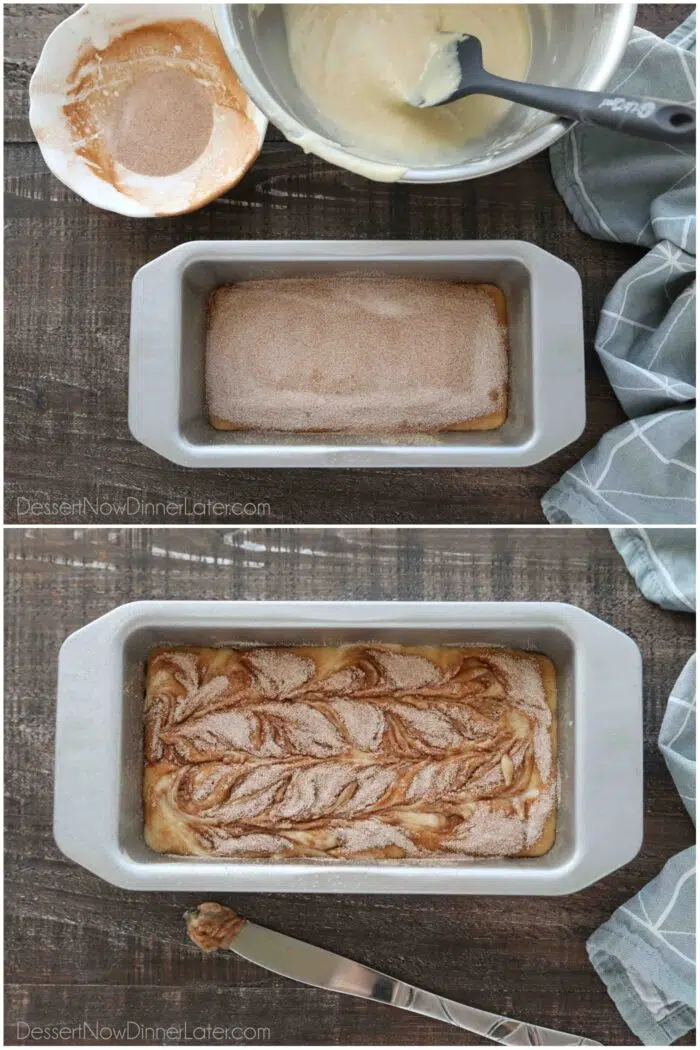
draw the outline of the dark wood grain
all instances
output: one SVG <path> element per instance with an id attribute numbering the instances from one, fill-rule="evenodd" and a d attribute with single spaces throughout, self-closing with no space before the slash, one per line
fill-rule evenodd
<path id="1" fill-rule="evenodd" d="M 604 530 L 323 529 L 279 530 L 134 529 L 6 529 L 6 918 L 7 1042 L 16 1042 L 18 1022 L 46 1026 L 87 1021 L 118 1029 L 129 1021 L 142 1026 L 190 1026 L 179 1042 L 207 1042 L 194 1036 L 194 1025 L 214 1024 L 269 1029 L 248 1042 L 280 1044 L 472 1044 L 478 1041 L 461 1031 L 393 1009 L 299 986 L 227 955 L 205 957 L 185 941 L 182 912 L 197 901 L 189 894 L 125 892 L 110 886 L 62 857 L 51 835 L 54 705 L 57 650 L 67 634 L 120 603 L 137 598 L 356 599 L 559 599 L 576 603 L 633 636 L 643 652 L 645 680 L 645 843 L 635 861 L 587 890 L 565 898 L 504 898 L 365 896 L 218 895 L 253 920 L 327 948 L 453 998 L 618 1045 L 635 1043 L 586 958 L 585 939 L 619 905 L 657 874 L 667 859 L 694 841 L 694 831 L 658 752 L 656 739 L 669 691 L 694 646 L 694 617 L 663 611 L 641 597 Z M 79 1042 L 125 1042 L 116 1032 L 95 1040 L 85 1032 Z M 178 1042 L 173 1036 L 144 1033 L 146 1043 Z"/>
<path id="2" fill-rule="evenodd" d="M 591 345 L 601 305 L 613 282 L 639 257 L 636 248 L 593 241 L 578 231 L 553 186 L 546 153 L 494 177 L 454 185 L 419 187 L 374 184 L 304 154 L 272 129 L 259 160 L 237 188 L 198 213 L 173 219 L 139 221 L 97 211 L 60 184 L 46 169 L 28 126 L 27 84 L 47 34 L 72 8 L 68 5 L 16 4 L 5 7 L 5 56 L 6 314 L 5 318 L 6 520 L 12 522 L 123 523 L 122 505 L 128 496 L 151 506 L 140 507 L 131 522 L 175 523 L 162 505 L 169 500 L 249 501 L 268 505 L 255 514 L 258 523 L 528 523 L 544 521 L 539 500 L 548 488 L 609 430 L 625 419 Z M 524 470 L 304 471 L 192 471 L 174 466 L 134 441 L 127 428 L 127 354 L 130 281 L 138 267 L 182 241 L 207 238 L 358 238 L 518 238 L 531 241 L 572 263 L 582 276 L 585 296 L 588 425 L 581 439 L 542 464 Z M 665 35 L 692 9 L 690 5 L 648 4 L 639 6 L 639 24 Z M 68 509 L 31 510 L 31 503 L 68 502 Z M 177 522 L 215 520 L 215 513 L 177 516 Z M 83 502 L 101 499 L 98 512 Z"/>

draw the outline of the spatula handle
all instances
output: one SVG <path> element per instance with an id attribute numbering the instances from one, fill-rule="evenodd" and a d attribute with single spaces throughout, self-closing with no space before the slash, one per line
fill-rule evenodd
<path id="1" fill-rule="evenodd" d="M 494 93 L 502 97 L 574 120 L 620 131 L 647 139 L 683 145 L 693 143 L 696 133 L 696 110 L 690 106 L 648 98 L 585 91 L 525 83 L 519 83 L 488 75 L 481 85 L 487 93 Z"/>

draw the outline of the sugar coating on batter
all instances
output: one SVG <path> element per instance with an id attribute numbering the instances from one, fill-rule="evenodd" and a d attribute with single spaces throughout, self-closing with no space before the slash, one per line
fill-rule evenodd
<path id="1" fill-rule="evenodd" d="M 525 79 L 530 64 L 531 44 L 527 5 L 513 4 L 289 4 L 283 5 L 291 67 L 302 91 L 308 98 L 329 138 L 347 147 L 363 150 L 371 158 L 408 165 L 426 166 L 449 163 L 464 153 L 464 143 L 483 135 L 510 107 L 506 100 L 477 94 L 436 109 L 417 109 L 407 101 L 416 96 L 426 64 L 443 43 L 445 33 L 474 35 L 482 42 L 485 69 L 492 73 L 513 79 Z"/>
<path id="2" fill-rule="evenodd" d="M 211 297 L 206 338 L 206 395 L 210 419 L 217 428 L 290 431 L 400 432 L 494 429 L 504 424 L 507 412 L 508 363 L 504 293 L 492 286 L 368 274 L 341 276 L 256 280 L 217 288 Z"/>

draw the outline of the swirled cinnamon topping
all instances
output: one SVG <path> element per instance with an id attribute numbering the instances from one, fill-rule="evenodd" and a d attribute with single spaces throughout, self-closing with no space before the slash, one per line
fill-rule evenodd
<path id="1" fill-rule="evenodd" d="M 493 647 L 441 648 L 364 644 L 338 648 L 162 649 L 152 652 L 148 665 L 145 722 L 145 836 L 155 851 L 176 854 L 245 858 L 426 859 L 449 856 L 528 856 L 547 852 L 554 840 L 556 791 L 555 668 L 545 656 Z"/>

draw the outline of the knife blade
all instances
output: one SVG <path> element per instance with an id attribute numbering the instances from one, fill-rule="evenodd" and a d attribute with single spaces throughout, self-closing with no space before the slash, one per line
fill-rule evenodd
<path id="1" fill-rule="evenodd" d="M 437 1019 L 490 1039 L 502 1045 L 547 1045 L 552 1046 L 575 1045 L 603 1045 L 593 1040 L 514 1020 L 456 1002 L 423 990 L 326 950 L 250 922 L 245 921 L 236 936 L 227 947 L 243 958 L 273 972 L 301 983 L 390 1005 Z"/>

